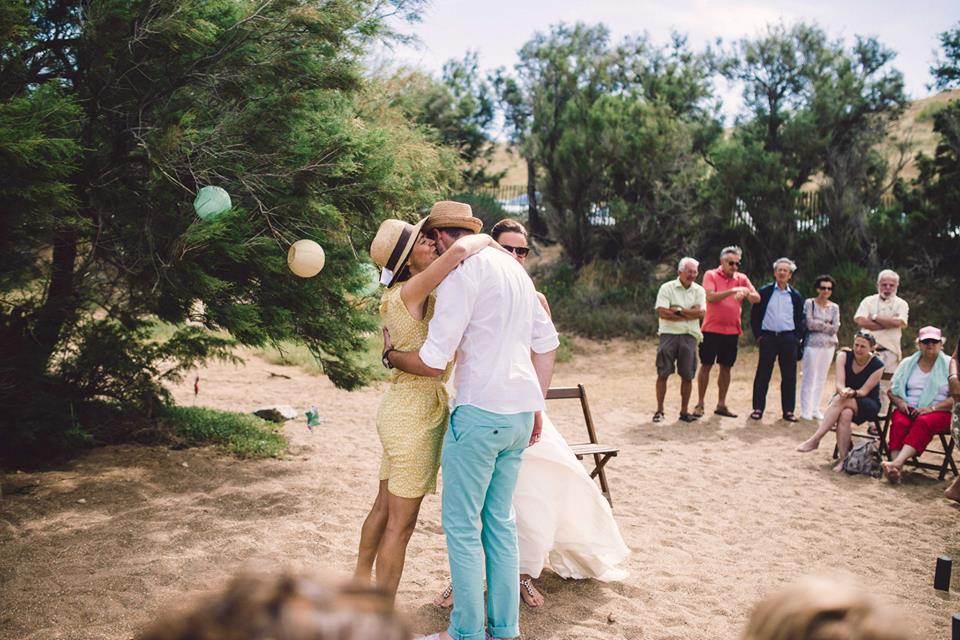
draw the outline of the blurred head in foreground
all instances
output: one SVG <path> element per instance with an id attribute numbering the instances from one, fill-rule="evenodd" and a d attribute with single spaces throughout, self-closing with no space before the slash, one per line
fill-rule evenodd
<path id="1" fill-rule="evenodd" d="M 387 596 L 374 588 L 348 583 L 332 583 L 290 573 L 272 574 L 250 574 L 235 577 L 225 589 L 188 610 L 165 618 L 137 637 L 141 640 L 301 640 L 409 640 L 413 636 L 395 614 Z"/>
<path id="2" fill-rule="evenodd" d="M 891 609 L 845 583 L 824 579 L 806 579 L 769 595 L 754 607 L 741 640 L 906 640 L 910 637 L 900 620 Z"/>

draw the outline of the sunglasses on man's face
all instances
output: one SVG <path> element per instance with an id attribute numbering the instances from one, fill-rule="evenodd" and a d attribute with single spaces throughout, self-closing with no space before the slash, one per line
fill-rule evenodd
<path id="1" fill-rule="evenodd" d="M 739 267 L 741 263 L 738 261 L 729 261 L 726 263 L 730 266 L 739 268 Z"/>
<path id="2" fill-rule="evenodd" d="M 501 246 L 507 251 L 515 254 L 519 257 L 523 257 L 527 256 L 530 250 L 528 247 L 518 247 L 502 244 Z"/>

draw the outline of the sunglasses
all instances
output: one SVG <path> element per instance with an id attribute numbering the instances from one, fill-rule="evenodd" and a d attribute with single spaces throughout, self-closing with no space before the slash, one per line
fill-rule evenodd
<path id="1" fill-rule="evenodd" d="M 822 286 L 817 288 L 820 290 L 823 291 L 832 291 L 834 287 L 830 286 Z"/>
<path id="2" fill-rule="evenodd" d="M 502 244 L 501 246 L 507 251 L 515 254 L 519 257 L 523 257 L 527 256 L 530 250 L 528 247 L 518 247 L 507 245 Z"/>
<path id="3" fill-rule="evenodd" d="M 939 344 L 941 341 L 938 339 L 934 339 L 930 338 L 932 339 L 924 339 L 920 341 L 921 344 L 926 345 L 930 345 Z"/>
<path id="4" fill-rule="evenodd" d="M 738 269 L 741 264 L 741 262 L 737 261 L 728 261 L 727 263 L 729 266 L 738 267 Z"/>

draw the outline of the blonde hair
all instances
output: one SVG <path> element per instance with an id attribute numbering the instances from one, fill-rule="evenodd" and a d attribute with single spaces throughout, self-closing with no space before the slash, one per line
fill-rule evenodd
<path id="1" fill-rule="evenodd" d="M 167 616 L 137 637 L 137 640 L 244 640 L 252 638 L 268 638 L 278 640 L 411 640 L 413 634 L 394 613 L 390 599 L 384 591 L 353 583 L 330 583 L 307 576 L 284 572 L 279 574 L 247 573 L 236 577 L 223 590 L 187 611 Z"/>
<path id="2" fill-rule="evenodd" d="M 890 610 L 862 592 L 844 583 L 820 578 L 805 580 L 787 587 L 765 598 L 754 607 L 740 640 L 906 640 L 910 637 L 904 625 Z"/>

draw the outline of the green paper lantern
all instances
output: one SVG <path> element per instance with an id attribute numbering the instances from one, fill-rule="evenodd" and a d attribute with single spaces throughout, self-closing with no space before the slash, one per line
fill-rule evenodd
<path id="1" fill-rule="evenodd" d="M 220 187 L 214 186 L 206 186 L 199 190 L 193 204 L 196 213 L 201 220 L 208 221 L 216 218 L 232 208 L 231 198 L 227 192 Z"/>

